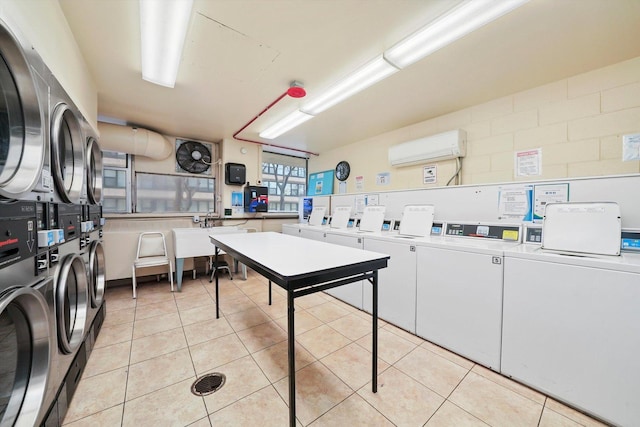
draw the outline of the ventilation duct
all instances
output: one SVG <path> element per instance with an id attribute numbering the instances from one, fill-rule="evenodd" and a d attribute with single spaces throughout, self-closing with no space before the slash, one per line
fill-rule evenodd
<path id="1" fill-rule="evenodd" d="M 450 131 L 414 140 L 403 143 L 390 147 L 388 153 L 389 163 L 394 166 L 408 166 L 433 161 L 447 160 L 466 156 L 466 133 L 463 129 Z"/>
<path id="2" fill-rule="evenodd" d="M 173 147 L 170 141 L 158 133 L 144 129 L 99 122 L 98 127 L 100 134 L 100 145 L 103 150 L 113 151 L 148 157 L 155 160 L 162 160 L 167 158 L 173 154 Z"/>

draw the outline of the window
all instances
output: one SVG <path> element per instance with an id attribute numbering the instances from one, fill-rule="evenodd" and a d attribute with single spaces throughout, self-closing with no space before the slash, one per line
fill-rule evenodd
<path id="1" fill-rule="evenodd" d="M 136 171 L 134 157 L 128 154 L 108 151 L 103 151 L 103 213 L 167 213 L 196 212 L 200 213 L 215 212 L 216 190 L 216 172 L 217 168 L 213 168 L 213 175 L 176 174 L 148 173 L 144 170 Z M 212 144 L 213 151 L 212 158 L 218 158 L 218 144 Z"/>
<path id="2" fill-rule="evenodd" d="M 298 207 L 298 199 L 306 193 L 307 167 L 307 159 L 303 158 L 267 152 L 263 152 L 262 175 L 262 180 L 265 186 L 269 187 L 269 212 L 293 212 L 297 213 Z"/>
<path id="3" fill-rule="evenodd" d="M 136 173 L 136 212 L 151 213 L 203 212 L 215 211 L 215 179 L 208 177 L 181 176 L 141 173 Z"/>
<path id="4" fill-rule="evenodd" d="M 130 180 L 130 159 L 128 154 L 109 151 L 103 151 L 103 211 L 111 213 L 126 213 L 130 212 L 130 198 L 129 194 Z"/>

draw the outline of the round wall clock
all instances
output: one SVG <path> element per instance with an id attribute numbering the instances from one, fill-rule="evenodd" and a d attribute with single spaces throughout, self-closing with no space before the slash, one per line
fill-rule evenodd
<path id="1" fill-rule="evenodd" d="M 344 161 L 340 161 L 337 165 L 335 170 L 336 176 L 336 178 L 340 181 L 344 181 L 349 177 L 350 171 L 350 166 L 348 162 Z"/>

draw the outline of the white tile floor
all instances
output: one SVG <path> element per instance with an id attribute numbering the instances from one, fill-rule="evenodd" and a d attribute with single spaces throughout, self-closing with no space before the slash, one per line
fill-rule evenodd
<path id="1" fill-rule="evenodd" d="M 247 281 L 220 279 L 221 319 L 215 319 L 214 287 L 205 277 L 185 281 L 182 292 L 171 293 L 168 283 L 147 283 L 139 286 L 137 300 L 132 299 L 130 286 L 107 289 L 107 313 L 105 322 L 65 420 L 67 426 L 288 426 L 286 301 L 284 292 L 274 285 L 273 306 L 267 305 L 267 280 L 251 271 Z M 379 325 L 379 388 L 376 394 L 371 393 L 371 316 L 322 293 L 296 299 L 296 349 L 298 426 L 319 426 L 597 426 L 602 424 L 543 395 L 382 321 Z M 205 397 L 194 396 L 190 391 L 191 384 L 200 375 L 213 371 L 226 374 L 226 384 L 217 392 Z"/>

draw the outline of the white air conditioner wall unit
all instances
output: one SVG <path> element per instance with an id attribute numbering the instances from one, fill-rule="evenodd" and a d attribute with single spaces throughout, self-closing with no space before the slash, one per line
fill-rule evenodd
<path id="1" fill-rule="evenodd" d="M 433 161 L 452 159 L 466 156 L 466 132 L 463 130 L 453 130 L 442 133 L 410 141 L 393 146 L 389 148 L 388 153 L 389 163 L 394 166 L 408 166 Z"/>

